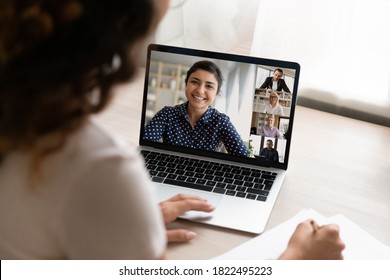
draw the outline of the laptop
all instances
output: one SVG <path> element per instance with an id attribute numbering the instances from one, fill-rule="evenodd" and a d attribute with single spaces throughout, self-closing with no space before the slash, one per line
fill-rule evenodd
<path id="1" fill-rule="evenodd" d="M 291 142 L 300 68 L 298 63 L 278 60 L 154 44 L 148 46 L 142 113 L 140 128 L 139 149 L 144 158 L 151 179 L 154 183 L 159 201 L 165 200 L 177 194 L 193 194 L 207 199 L 216 209 L 211 213 L 189 211 L 180 217 L 193 221 L 236 230 L 258 234 L 264 231 L 287 171 Z M 167 118 L 159 129 L 162 138 L 152 140 L 148 135 L 159 116 L 158 112 L 182 112 L 177 117 L 185 123 L 188 103 L 185 92 L 186 88 L 185 78 L 190 67 L 198 61 L 211 61 L 220 69 L 224 78 L 221 90 L 209 108 L 226 116 L 236 131 L 245 150 L 244 154 L 233 154 L 222 140 L 218 148 L 210 148 L 204 143 L 207 132 L 201 132 L 194 145 L 188 145 L 171 137 L 172 142 L 165 139 L 169 131 L 161 131 L 170 127 L 174 121 Z M 280 91 L 276 88 L 262 88 L 266 79 L 274 75 L 275 70 L 281 75 L 286 87 Z M 276 91 L 283 113 L 276 114 L 266 111 Z M 273 130 L 277 129 L 279 133 L 274 135 L 264 134 L 261 129 L 267 124 L 269 115 L 273 117 Z M 203 122 L 196 129 L 203 126 L 207 120 Z"/>

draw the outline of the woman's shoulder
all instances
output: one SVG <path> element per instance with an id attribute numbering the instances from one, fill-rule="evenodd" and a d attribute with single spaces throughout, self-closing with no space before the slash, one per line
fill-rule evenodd
<path id="1" fill-rule="evenodd" d="M 121 138 L 101 124 L 98 120 L 93 117 L 91 117 L 80 129 L 69 138 L 63 151 L 66 153 L 78 154 L 76 158 L 88 158 L 117 157 L 136 157 L 137 153 L 135 149 L 131 147 Z"/>
<path id="2" fill-rule="evenodd" d="M 226 118 L 229 119 L 229 118 L 226 114 L 221 112 L 217 109 L 213 107 L 209 106 L 208 110 L 207 108 L 207 112 L 211 117 L 215 118 L 219 118 L 224 119 Z"/>
<path id="3" fill-rule="evenodd" d="M 184 112 L 186 112 L 186 109 L 185 104 L 177 104 L 179 105 L 169 106 L 165 106 L 156 113 L 161 116 L 162 115 L 170 116 L 175 115 L 181 114 Z"/>
<path id="4" fill-rule="evenodd" d="M 210 107 L 209 109 L 209 113 L 210 119 L 214 121 L 215 122 L 222 123 L 226 125 L 231 125 L 231 121 L 229 116 L 226 114 L 221 112 L 214 108 Z"/>

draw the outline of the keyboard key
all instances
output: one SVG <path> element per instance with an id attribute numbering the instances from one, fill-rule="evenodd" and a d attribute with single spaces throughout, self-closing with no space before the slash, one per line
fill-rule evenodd
<path id="1" fill-rule="evenodd" d="M 173 174 L 170 174 L 166 177 L 172 179 L 176 179 L 177 175 Z"/>
<path id="2" fill-rule="evenodd" d="M 238 197 L 245 198 L 246 197 L 246 193 L 242 192 L 237 192 L 236 195 Z"/>
<path id="3" fill-rule="evenodd" d="M 236 174 L 240 174 L 241 172 L 241 170 L 237 167 L 236 167 L 232 169 L 231 173 Z"/>
<path id="4" fill-rule="evenodd" d="M 214 181 L 219 182 L 223 182 L 224 180 L 224 178 L 222 177 L 216 177 L 215 176 Z"/>
<path id="5" fill-rule="evenodd" d="M 177 180 L 182 181 L 186 181 L 187 177 L 182 175 L 181 175 L 177 177 Z"/>
<path id="6" fill-rule="evenodd" d="M 192 166 L 186 166 L 185 169 L 187 171 L 195 171 L 196 168 Z"/>
<path id="7" fill-rule="evenodd" d="M 267 180 L 264 181 L 265 187 L 270 188 L 272 187 L 273 183 L 273 181 Z"/>
<path id="8" fill-rule="evenodd" d="M 225 188 L 229 190 L 235 190 L 236 186 L 232 184 L 227 184 Z"/>
<path id="9" fill-rule="evenodd" d="M 237 186 L 235 190 L 237 191 L 244 192 L 245 192 L 247 188 L 246 187 L 238 186 Z"/>
<path id="10" fill-rule="evenodd" d="M 251 172 L 250 170 L 243 170 L 241 173 L 241 175 L 248 176 L 252 173 Z"/>
<path id="11" fill-rule="evenodd" d="M 152 177 L 152 181 L 155 182 L 162 183 L 164 180 L 164 178 L 160 177 Z"/>
<path id="12" fill-rule="evenodd" d="M 271 187 L 272 186 L 267 185 L 269 186 L 264 185 L 263 189 L 267 191 L 270 191 Z"/>
<path id="13" fill-rule="evenodd" d="M 213 188 L 216 184 L 216 182 L 212 181 L 207 181 L 206 184 L 208 186 L 212 186 Z"/>
<path id="14" fill-rule="evenodd" d="M 244 176 L 243 180 L 246 182 L 252 182 L 254 178 L 250 176 Z"/>
<path id="15" fill-rule="evenodd" d="M 224 188 L 226 187 L 226 183 L 219 182 L 215 185 L 217 186 L 215 187 Z"/>
<path id="16" fill-rule="evenodd" d="M 181 164 L 179 164 L 175 167 L 179 170 L 185 170 L 185 166 Z"/>
<path id="17" fill-rule="evenodd" d="M 220 170 L 220 166 L 214 165 L 211 169 L 215 171 L 218 170 Z"/>
<path id="18" fill-rule="evenodd" d="M 175 169 L 173 168 L 168 168 L 164 171 L 170 174 L 174 174 L 175 173 Z"/>
<path id="19" fill-rule="evenodd" d="M 192 183 L 196 182 L 197 179 L 192 177 L 188 177 L 186 180 L 186 182 L 188 182 Z"/>
<path id="20" fill-rule="evenodd" d="M 253 182 L 256 183 L 263 184 L 265 180 L 261 178 L 254 178 Z"/>
<path id="21" fill-rule="evenodd" d="M 227 167 L 222 168 L 222 171 L 225 172 L 230 173 L 232 169 L 233 168 Z"/>
<path id="22" fill-rule="evenodd" d="M 262 173 L 261 178 L 268 180 L 275 180 L 275 176 L 273 175 L 267 174 L 263 174 Z"/>
<path id="23" fill-rule="evenodd" d="M 234 196 L 235 196 L 236 192 L 236 191 L 231 190 L 227 190 L 225 194 L 227 195 Z"/>
<path id="24" fill-rule="evenodd" d="M 163 178 L 167 176 L 169 174 L 165 172 L 160 172 L 156 175 L 159 177 L 163 177 Z"/>
<path id="25" fill-rule="evenodd" d="M 195 162 L 193 166 L 198 167 L 202 167 L 203 165 L 203 163 L 201 162 L 196 162 L 196 164 Z"/>
<path id="26" fill-rule="evenodd" d="M 267 191 L 257 189 L 253 188 L 247 188 L 246 192 L 248 193 L 261 195 L 264 196 L 268 196 L 269 192 Z"/>
<path id="27" fill-rule="evenodd" d="M 154 170 L 158 167 L 155 165 L 154 165 L 148 164 L 147 167 L 148 170 Z"/>
<path id="28" fill-rule="evenodd" d="M 207 180 L 201 179 L 197 179 L 196 182 L 198 184 L 202 184 L 202 185 L 206 184 Z"/>
<path id="29" fill-rule="evenodd" d="M 225 177 L 224 182 L 230 184 L 234 182 L 235 181 L 231 178 L 226 178 Z"/>
<path id="30" fill-rule="evenodd" d="M 184 175 L 186 176 L 193 177 L 195 174 L 195 172 L 191 171 L 187 171 L 187 173 L 186 171 Z"/>
<path id="31" fill-rule="evenodd" d="M 216 186 L 213 190 L 213 192 L 221 194 L 224 194 L 226 190 L 222 188 L 217 188 Z"/>
<path id="32" fill-rule="evenodd" d="M 207 191 L 211 192 L 213 188 L 213 187 L 208 186 L 204 185 L 201 185 L 193 183 L 181 181 L 169 179 L 168 178 L 164 180 L 164 183 L 180 186 L 195 189 L 200 190 Z"/>
<path id="33" fill-rule="evenodd" d="M 253 188 L 259 189 L 260 190 L 264 189 L 265 185 L 263 184 L 254 184 Z"/>
<path id="34" fill-rule="evenodd" d="M 241 180 L 234 180 L 233 184 L 237 185 L 241 185 L 240 186 L 244 184 L 245 183 Z"/>
<path id="35" fill-rule="evenodd" d="M 195 172 L 204 174 L 206 170 L 202 168 L 199 168 L 199 167 L 195 169 Z"/>
<path id="36" fill-rule="evenodd" d="M 177 170 L 176 169 L 175 174 L 182 175 L 186 174 L 185 173 L 185 171 L 183 170 Z"/>

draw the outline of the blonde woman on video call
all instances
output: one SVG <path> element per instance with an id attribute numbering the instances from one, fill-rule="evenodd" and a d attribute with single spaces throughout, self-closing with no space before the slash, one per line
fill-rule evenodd
<path id="1" fill-rule="evenodd" d="M 160 259 L 164 257 L 168 241 L 186 241 L 195 237 L 195 233 L 184 229 L 166 230 L 165 225 L 170 223 L 187 210 L 212 211 L 213 207 L 199 197 L 181 195 L 159 204 L 153 199 L 151 186 L 141 158 L 134 148 L 129 147 L 110 132 L 102 128 L 92 116 L 101 111 L 109 104 L 113 86 L 130 80 L 136 73 L 138 57 L 145 45 L 145 41 L 154 31 L 170 4 L 165 0 L 122 0 L 100 1 L 91 0 L 27 1 L 1 0 L 0 23 L 0 248 L 0 259 Z M 344 246 L 336 225 L 326 225 L 313 229 L 311 221 L 304 221 L 295 231 L 280 259 L 341 259 Z M 91 92 L 99 92 L 99 99 L 91 98 Z"/>
<path id="2" fill-rule="evenodd" d="M 279 103 L 279 96 L 276 92 L 272 91 L 271 90 L 269 97 L 269 102 L 264 108 L 263 113 L 274 115 L 278 115 L 282 116 L 284 115 L 284 111 L 282 106 Z"/>

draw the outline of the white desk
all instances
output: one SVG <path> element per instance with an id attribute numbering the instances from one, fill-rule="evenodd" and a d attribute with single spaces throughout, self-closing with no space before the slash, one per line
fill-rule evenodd
<path id="1" fill-rule="evenodd" d="M 298 106 L 294 125 L 289 167 L 285 181 L 271 216 L 266 230 L 271 228 L 291 217 L 303 208 L 313 208 L 325 216 L 341 213 L 357 224 L 383 243 L 390 245 L 390 158 L 388 150 L 390 145 L 390 128 L 359 121 Z M 168 258 L 175 259 L 206 259 L 214 257 L 252 238 L 255 235 L 181 220 L 174 223 L 171 227 L 183 227 L 197 232 L 198 236 L 189 243 L 168 245 Z M 134 145 L 138 145 L 140 112 L 142 103 L 143 79 L 142 74 L 131 84 L 119 87 L 113 102 L 105 112 L 98 116 L 102 123 Z"/>

